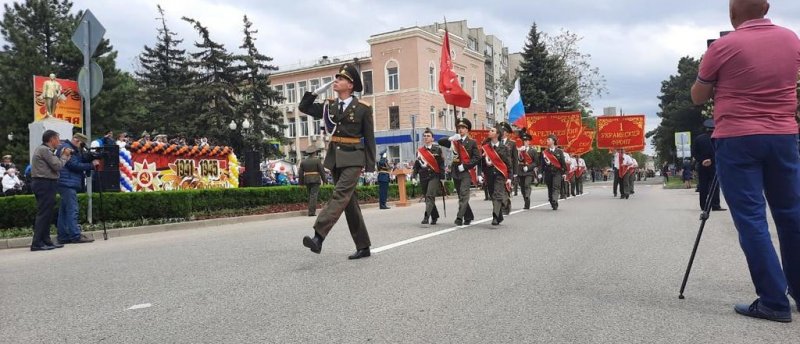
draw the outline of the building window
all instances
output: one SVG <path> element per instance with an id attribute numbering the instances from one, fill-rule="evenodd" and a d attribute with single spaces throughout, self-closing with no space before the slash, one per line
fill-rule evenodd
<path id="1" fill-rule="evenodd" d="M 329 87 L 326 92 L 325 94 L 325 98 L 327 99 L 331 99 L 334 98 L 333 87 Z M 330 77 L 326 77 L 322 79 L 323 84 L 326 84 L 332 81 L 332 78 Z"/>
<path id="2" fill-rule="evenodd" d="M 292 122 L 289 122 L 287 125 L 287 138 L 295 138 L 297 133 L 296 130 L 296 123 L 295 123 L 292 118 Z"/>
<path id="3" fill-rule="evenodd" d="M 303 96 L 308 89 L 306 81 L 301 81 L 297 83 L 298 87 L 298 94 L 301 96 Z"/>
<path id="4" fill-rule="evenodd" d="M 473 37 L 469 37 L 468 40 L 468 48 L 474 51 L 478 51 L 478 40 Z"/>
<path id="5" fill-rule="evenodd" d="M 296 102 L 296 98 L 295 85 L 294 83 L 289 83 L 291 84 L 286 84 L 286 99 L 287 103 L 292 104 Z"/>
<path id="6" fill-rule="evenodd" d="M 399 90 L 399 68 L 397 62 L 393 60 L 389 60 L 386 65 L 386 73 L 387 85 L 386 87 L 387 91 L 394 91 Z"/>
<path id="7" fill-rule="evenodd" d="M 399 164 L 401 160 L 400 151 L 400 146 L 389 146 L 388 149 L 388 158 L 396 164 Z"/>
<path id="8" fill-rule="evenodd" d="M 465 88 L 465 77 L 461 76 L 459 77 L 460 85 L 462 89 Z"/>
<path id="9" fill-rule="evenodd" d="M 435 67 L 432 63 L 429 67 L 429 86 L 431 91 L 435 91 L 437 89 L 436 80 L 436 72 Z"/>
<path id="10" fill-rule="evenodd" d="M 366 71 L 362 72 L 363 94 L 366 95 L 372 95 L 374 91 L 373 88 L 372 71 Z"/>
<path id="11" fill-rule="evenodd" d="M 477 80 L 473 79 L 472 82 L 472 97 L 473 103 L 478 103 L 477 98 Z"/>
<path id="12" fill-rule="evenodd" d="M 277 85 L 273 87 L 277 93 L 280 97 L 280 99 L 277 104 L 281 104 L 285 103 L 284 85 Z"/>
<path id="13" fill-rule="evenodd" d="M 432 129 L 436 128 L 436 117 L 437 113 L 436 112 L 436 108 L 433 106 L 431 106 L 430 111 L 430 128 Z"/>
<path id="14" fill-rule="evenodd" d="M 391 130 L 400 128 L 400 114 L 399 107 L 397 106 L 393 106 L 389 107 L 389 129 Z"/>
<path id="15" fill-rule="evenodd" d="M 321 135 L 322 131 L 322 127 L 323 123 L 322 120 L 314 120 L 313 122 L 312 120 L 313 131 L 314 135 Z"/>
<path id="16" fill-rule="evenodd" d="M 312 79 L 314 80 L 310 80 L 310 84 L 309 91 L 312 92 L 319 88 L 320 87 L 320 83 L 319 79 Z"/>
<path id="17" fill-rule="evenodd" d="M 473 115 L 473 119 L 472 121 L 473 125 L 477 125 L 478 122 L 477 113 L 474 113 Z"/>
<path id="18" fill-rule="evenodd" d="M 300 130 L 301 134 L 300 135 L 301 137 L 305 137 L 309 136 L 308 121 L 308 117 L 306 116 L 302 116 L 301 119 L 300 126 L 301 126 Z"/>

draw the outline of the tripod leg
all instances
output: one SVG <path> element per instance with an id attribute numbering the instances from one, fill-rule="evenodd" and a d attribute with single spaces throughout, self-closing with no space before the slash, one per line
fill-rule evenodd
<path id="1" fill-rule="evenodd" d="M 706 222 L 709 217 L 711 205 L 711 198 L 713 193 L 709 193 L 706 200 L 706 205 L 701 216 L 701 224 L 692 250 L 688 264 L 681 286 L 679 294 L 679 299 L 684 299 L 684 293 L 685 289 L 688 279 L 696 254 L 703 232 Z M 718 182 L 717 176 L 715 175 L 710 186 L 712 191 L 715 189 Z"/>

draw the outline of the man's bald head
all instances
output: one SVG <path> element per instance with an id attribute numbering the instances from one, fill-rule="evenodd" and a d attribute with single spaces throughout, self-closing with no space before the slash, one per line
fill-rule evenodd
<path id="1" fill-rule="evenodd" d="M 768 13 L 770 6 L 768 0 L 730 0 L 730 20 L 734 28 L 738 28 L 743 23 L 749 20 L 764 18 Z"/>

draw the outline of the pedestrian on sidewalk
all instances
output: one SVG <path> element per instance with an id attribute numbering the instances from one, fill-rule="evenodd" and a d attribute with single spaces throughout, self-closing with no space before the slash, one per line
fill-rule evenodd
<path id="1" fill-rule="evenodd" d="M 800 155 L 798 151 L 798 127 L 795 117 L 797 106 L 796 88 L 800 66 L 800 40 L 793 31 L 773 24 L 766 16 L 770 7 L 767 0 L 731 0 L 729 14 L 734 31 L 711 44 L 702 60 L 697 79 L 691 91 L 693 102 L 699 106 L 713 97 L 715 104 L 714 114 L 715 130 L 713 134 L 718 177 L 738 233 L 741 247 L 745 255 L 758 298 L 750 304 L 738 304 L 734 308 L 737 313 L 747 316 L 782 322 L 790 322 L 792 309 L 787 293 L 800 303 Z M 781 249 L 781 261 L 776 253 L 770 236 L 765 208 L 768 203 L 776 226 Z"/>

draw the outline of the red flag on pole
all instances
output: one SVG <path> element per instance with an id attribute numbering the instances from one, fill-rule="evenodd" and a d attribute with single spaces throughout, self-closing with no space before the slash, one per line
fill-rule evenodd
<path id="1" fill-rule="evenodd" d="M 438 90 L 443 96 L 446 103 L 452 105 L 463 108 L 470 108 L 471 96 L 464 91 L 459 83 L 458 76 L 453 70 L 453 65 L 450 53 L 449 33 L 445 27 L 445 34 L 443 40 L 440 67 Z"/>

